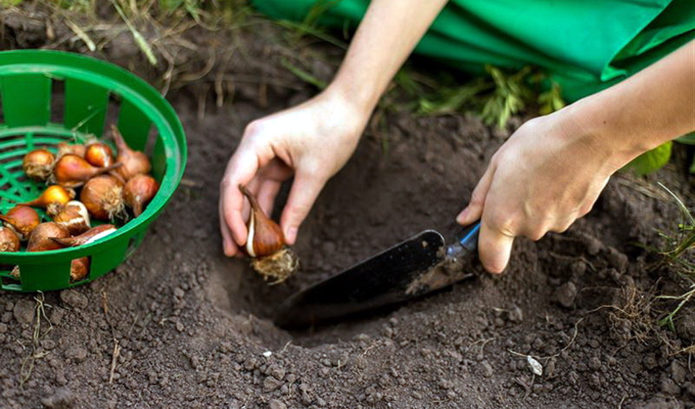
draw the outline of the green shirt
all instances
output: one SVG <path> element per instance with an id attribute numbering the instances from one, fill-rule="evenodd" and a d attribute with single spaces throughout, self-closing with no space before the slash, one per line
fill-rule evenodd
<path id="1" fill-rule="evenodd" d="M 695 0 L 452 0 L 440 14 L 415 49 L 416 53 L 446 61 L 466 71 L 481 73 L 485 64 L 514 69 L 529 65 L 541 67 L 561 86 L 564 99 L 571 101 L 596 92 L 624 79 L 666 55 L 695 37 Z M 363 0 L 319 1 L 324 4 L 332 4 L 320 18 L 323 23 L 337 27 L 358 24 L 370 2 Z M 301 21 L 318 1 L 312 0 L 253 0 L 253 4 L 262 12 L 271 17 Z"/>

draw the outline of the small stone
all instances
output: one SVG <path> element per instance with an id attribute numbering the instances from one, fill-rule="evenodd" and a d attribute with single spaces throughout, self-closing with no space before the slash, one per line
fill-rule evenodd
<path id="1" fill-rule="evenodd" d="M 88 301 L 87 297 L 77 290 L 70 289 L 68 290 L 64 290 L 60 292 L 60 299 L 65 303 L 76 309 L 82 309 L 88 306 Z"/>
<path id="2" fill-rule="evenodd" d="M 555 358 L 551 358 L 546 364 L 545 369 L 546 376 L 547 378 L 551 378 L 555 375 L 556 362 Z"/>
<path id="3" fill-rule="evenodd" d="M 41 341 L 41 345 L 44 349 L 49 350 L 53 350 L 51 349 L 55 348 L 55 341 L 54 341 L 50 339 L 45 339 Z"/>
<path id="4" fill-rule="evenodd" d="M 683 385 L 683 388 L 691 397 L 695 397 L 695 384 L 691 383 L 692 382 L 688 382 Z"/>
<path id="5" fill-rule="evenodd" d="M 272 352 L 270 351 L 266 351 L 262 353 L 263 356 L 267 358 L 270 358 L 268 357 L 272 356 Z"/>
<path id="6" fill-rule="evenodd" d="M 275 390 L 279 388 L 282 384 L 282 382 L 271 376 L 268 376 L 264 379 L 263 384 L 263 388 L 264 392 L 270 392 Z"/>
<path id="7" fill-rule="evenodd" d="M 587 267 L 586 263 L 582 260 L 575 260 L 570 266 L 570 271 L 572 274 L 572 276 L 578 278 L 584 275 L 586 271 Z"/>
<path id="8" fill-rule="evenodd" d="M 566 308 L 569 308 L 573 306 L 577 293 L 577 289 L 574 283 L 569 281 L 557 288 L 555 292 L 555 297 L 559 304 Z"/>
<path id="9" fill-rule="evenodd" d="M 274 399 L 269 402 L 269 408 L 272 409 L 287 409 L 287 408 L 286 404 L 279 400 L 275 399 Z"/>
<path id="10" fill-rule="evenodd" d="M 681 385 L 684 383 L 687 373 L 685 367 L 676 360 L 672 360 L 670 368 L 671 374 L 671 378 L 676 384 Z"/>
<path id="11" fill-rule="evenodd" d="M 452 382 L 448 380 L 444 379 L 441 379 L 439 383 L 439 385 L 442 389 L 447 390 L 451 389 L 454 386 Z"/>
<path id="12" fill-rule="evenodd" d="M 676 331 L 680 338 L 689 343 L 695 342 L 695 309 L 691 308 L 683 309 L 679 314 L 679 319 L 675 321 L 675 327 Z"/>
<path id="13" fill-rule="evenodd" d="M 601 365 L 601 362 L 599 358 L 597 357 L 593 357 L 589 359 L 588 365 L 591 369 L 596 370 L 600 369 Z"/>
<path id="14" fill-rule="evenodd" d="M 87 350 L 81 346 L 77 345 L 78 346 L 73 346 L 68 348 L 65 353 L 67 359 L 68 358 L 75 359 L 75 360 L 80 361 L 84 360 L 87 356 Z"/>
<path id="15" fill-rule="evenodd" d="M 512 322 L 518 323 L 522 321 L 523 319 L 523 312 L 520 307 L 514 305 L 510 311 L 509 312 L 509 320 Z"/>
<path id="16" fill-rule="evenodd" d="M 279 366 L 275 365 L 272 365 L 268 371 L 268 374 L 272 376 L 278 380 L 283 380 L 283 379 L 285 375 L 285 369 Z"/>
<path id="17" fill-rule="evenodd" d="M 531 371 L 536 375 L 538 376 L 542 376 L 543 372 L 543 368 L 541 364 L 535 359 L 529 355 L 527 355 L 527 362 Z"/>
<path id="18" fill-rule="evenodd" d="M 51 323 L 55 325 L 59 325 L 62 321 L 65 315 L 65 310 L 62 308 L 58 307 L 54 307 L 51 313 L 50 314 L 50 319 Z"/>
<path id="19" fill-rule="evenodd" d="M 609 263 L 620 273 L 624 273 L 626 270 L 629 261 L 627 256 L 614 248 L 610 248 L 607 257 Z"/>
<path id="20" fill-rule="evenodd" d="M 28 299 L 20 299 L 15 305 L 13 309 L 13 313 L 14 317 L 19 323 L 24 324 L 28 324 L 33 322 L 35 310 L 35 303 Z"/>
<path id="21" fill-rule="evenodd" d="M 494 372 L 492 367 L 488 361 L 486 360 L 485 360 L 481 362 L 482 370 L 482 375 L 487 378 L 491 377 L 492 376 Z"/>
<path id="22" fill-rule="evenodd" d="M 586 249 L 588 254 L 592 256 L 593 256 L 597 255 L 603 246 L 603 244 L 598 239 L 594 237 L 589 236 L 585 238 Z"/>
<path id="23" fill-rule="evenodd" d="M 8 329 L 8 328 L 7 324 L 1 323 L 0 324 L 0 333 L 6 333 Z"/>
<path id="24" fill-rule="evenodd" d="M 672 378 L 664 377 L 661 382 L 661 390 L 664 394 L 676 396 L 680 394 L 680 387 L 671 379 Z"/>
<path id="25" fill-rule="evenodd" d="M 73 403 L 75 402 L 75 396 L 69 388 L 65 387 L 60 387 L 51 395 L 42 399 L 41 398 L 41 403 L 48 408 L 55 409 L 67 409 L 73 407 Z"/>

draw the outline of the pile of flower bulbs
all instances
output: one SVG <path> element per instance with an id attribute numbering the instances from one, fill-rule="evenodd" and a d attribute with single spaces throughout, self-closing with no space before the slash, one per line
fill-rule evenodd
<path id="1" fill-rule="evenodd" d="M 115 154 L 109 145 L 97 140 L 82 144 L 59 144 L 57 155 L 42 147 L 26 154 L 23 160 L 23 170 L 30 179 L 46 183 L 47 187 L 39 197 L 34 200 L 16 205 L 4 215 L 0 215 L 0 252 L 19 252 L 24 241 L 28 252 L 47 251 L 84 245 L 104 237 L 116 231 L 116 224 L 127 221 L 131 215 L 138 217 L 155 195 L 160 186 L 150 174 L 151 164 L 146 155 L 129 147 L 116 127 L 112 126 L 112 134 L 117 150 Z M 73 282 L 84 279 L 89 271 L 89 257 L 72 260 L 70 277 Z M 44 209 L 48 220 L 44 222 L 34 207 Z M 92 227 L 91 220 L 99 220 L 107 223 Z M 11 274 L 18 278 L 21 271 L 16 267 Z"/>

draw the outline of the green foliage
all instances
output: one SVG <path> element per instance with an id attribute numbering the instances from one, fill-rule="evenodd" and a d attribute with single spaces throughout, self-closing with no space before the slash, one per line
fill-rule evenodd
<path id="1" fill-rule="evenodd" d="M 662 184 L 658 183 L 662 188 L 666 190 L 673 199 L 681 212 L 683 221 L 677 224 L 677 229 L 675 234 L 661 234 L 667 241 L 667 245 L 665 249 L 659 250 L 658 253 L 668 262 L 676 266 L 680 274 L 691 282 L 688 292 L 678 295 L 662 295 L 656 297 L 659 299 L 679 301 L 676 307 L 665 316 L 659 320 L 659 325 L 666 326 L 673 330 L 674 326 L 673 322 L 674 318 L 684 305 L 688 303 L 695 294 L 695 264 L 688 260 L 685 256 L 686 252 L 695 249 L 695 218 L 680 198 L 674 193 Z"/>
<path id="2" fill-rule="evenodd" d="M 486 70 L 492 79 L 494 84 L 494 88 L 491 94 L 484 96 L 485 101 L 481 112 L 481 116 L 484 122 L 489 125 L 495 124 L 500 128 L 504 127 L 511 116 L 520 112 L 525 108 L 526 104 L 533 96 L 533 94 L 525 82 L 531 71 L 530 67 L 526 67 L 514 74 L 508 75 L 499 69 L 488 65 Z"/>
<path id="3" fill-rule="evenodd" d="M 561 89 L 559 85 L 553 81 L 550 89 L 539 94 L 538 98 L 539 112 L 542 115 L 546 115 L 558 110 L 559 110 L 565 106 L 565 103 L 561 96 Z"/>
<path id="4" fill-rule="evenodd" d="M 691 132 L 681 137 L 676 139 L 679 143 L 681 143 L 691 145 L 695 145 L 695 132 Z"/>
<path id="5" fill-rule="evenodd" d="M 0 7 L 4 8 L 9 7 L 15 6 L 21 3 L 24 0 L 0 0 Z"/>
<path id="6" fill-rule="evenodd" d="M 645 175 L 653 172 L 664 166 L 669 160 L 671 156 L 672 146 L 674 144 L 670 141 L 652 150 L 645 153 L 636 158 L 627 165 L 626 164 L 626 169 L 634 170 L 639 175 Z"/>
<path id="7" fill-rule="evenodd" d="M 159 4 L 162 10 L 166 12 L 171 13 L 177 10 L 181 9 L 186 11 L 196 22 L 200 22 L 200 14 L 201 6 L 198 0 L 159 0 Z"/>
<path id="8" fill-rule="evenodd" d="M 549 90 L 538 94 L 532 86 L 539 85 L 545 76 L 527 66 L 516 72 L 509 73 L 492 66 L 486 66 L 487 75 L 473 79 L 464 85 L 449 86 L 438 84 L 434 93 L 423 97 L 419 97 L 417 113 L 424 115 L 440 115 L 468 111 L 473 111 L 478 113 L 486 124 L 504 128 L 511 117 L 524 111 L 527 107 L 537 105 L 541 114 L 548 114 L 562 108 L 565 104 L 561 96 L 561 87 L 556 83 L 552 82 Z"/>
<path id="9" fill-rule="evenodd" d="M 155 65 L 157 64 L 157 59 L 150 45 L 132 23 L 115 0 L 112 0 L 112 4 L 120 16 L 126 24 L 132 35 L 137 46 L 139 47 L 150 63 L 150 64 Z"/>
<path id="10" fill-rule="evenodd" d="M 681 137 L 676 139 L 677 142 L 684 144 L 691 145 L 695 145 L 695 132 L 691 132 L 691 133 L 685 135 Z M 689 173 L 695 174 L 695 156 L 691 165 L 689 169 Z"/>
<path id="11" fill-rule="evenodd" d="M 425 115 L 441 115 L 450 114 L 462 111 L 466 107 L 470 105 L 474 102 L 476 95 L 490 87 L 489 83 L 480 77 L 463 86 L 448 88 L 443 88 L 436 99 L 431 99 L 421 98 L 419 101 L 418 113 Z"/>
<path id="12" fill-rule="evenodd" d="M 322 90 L 327 86 L 326 82 L 321 80 L 309 72 L 293 64 L 284 57 L 281 61 L 282 66 L 289 70 L 293 74 L 301 80 L 314 86 L 320 90 Z"/>

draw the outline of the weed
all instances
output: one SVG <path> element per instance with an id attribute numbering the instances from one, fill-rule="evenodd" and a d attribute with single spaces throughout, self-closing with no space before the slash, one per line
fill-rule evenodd
<path id="1" fill-rule="evenodd" d="M 323 90 L 327 85 L 327 83 L 305 70 L 293 64 L 287 59 L 283 58 L 281 61 L 281 65 L 287 69 L 293 74 L 297 77 L 305 82 L 314 86 L 320 90 Z"/>
<path id="2" fill-rule="evenodd" d="M 558 84 L 552 82 L 550 90 L 540 93 L 536 93 L 535 89 L 546 76 L 529 67 L 525 67 L 518 71 L 509 73 L 499 68 L 491 66 L 486 66 L 487 75 L 475 78 L 464 85 L 450 86 L 439 86 L 433 94 L 419 99 L 417 112 L 422 115 L 440 115 L 458 113 L 469 111 L 477 112 L 486 124 L 504 128 L 511 117 L 521 113 L 530 106 L 538 105 L 539 114 L 547 114 L 562 108 L 565 104 L 561 97 L 561 90 Z"/>
<path id="3" fill-rule="evenodd" d="M 663 257 L 663 261 L 676 268 L 677 273 L 689 282 L 688 290 L 682 294 L 678 295 L 660 295 L 656 297 L 657 299 L 674 301 L 678 301 L 676 307 L 658 321 L 659 325 L 664 326 L 668 326 L 671 330 L 675 330 L 674 323 L 674 319 L 678 313 L 695 295 L 695 264 L 685 257 L 687 251 L 695 248 L 695 219 L 689 210 L 680 198 L 663 184 L 658 184 L 671 196 L 681 212 L 683 221 L 677 225 L 677 230 L 675 234 L 669 234 L 662 232 L 659 233 L 667 242 L 666 248 L 657 251 L 658 254 Z"/>

